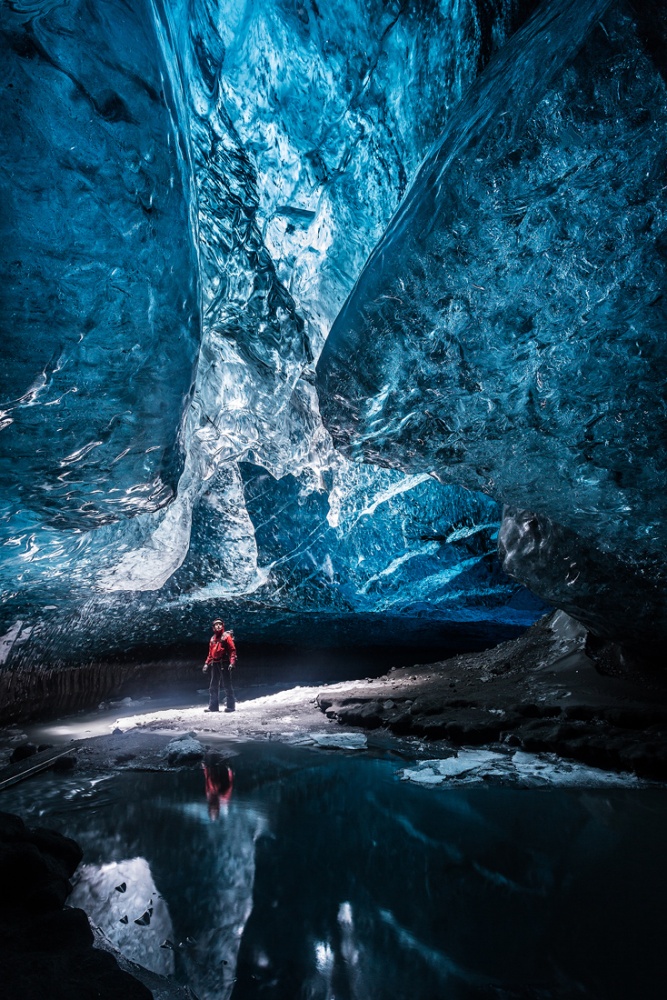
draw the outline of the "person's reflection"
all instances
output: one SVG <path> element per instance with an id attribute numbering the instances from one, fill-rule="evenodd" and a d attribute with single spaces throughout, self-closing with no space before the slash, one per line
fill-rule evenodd
<path id="1" fill-rule="evenodd" d="M 209 817 L 213 822 L 218 820 L 222 806 L 227 806 L 231 798 L 233 787 L 233 772 L 222 757 L 214 753 L 207 753 L 203 763 L 203 768 L 205 780 L 205 791 L 208 807 Z"/>

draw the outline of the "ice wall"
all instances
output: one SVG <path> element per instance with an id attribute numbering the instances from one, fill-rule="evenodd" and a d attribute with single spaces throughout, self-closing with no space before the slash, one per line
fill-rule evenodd
<path id="1" fill-rule="evenodd" d="M 160 612 L 164 636 L 184 637 L 190 610 L 221 600 L 253 600 L 274 609 L 461 611 L 501 618 L 517 587 L 500 573 L 493 557 L 499 512 L 495 502 L 422 476 L 353 467 L 334 448 L 319 414 L 313 367 L 335 317 L 423 157 L 478 72 L 534 5 L 530 0 L 304 4 L 273 0 L 158 0 L 57 3 L 15 1 L 3 10 L 3 40 L 12 69 L 5 81 L 7 128 L 14 144 L 3 162 L 3 182 L 14 191 L 3 250 L 31 275 L 28 285 L 6 275 L 11 385 L 7 391 L 6 466 L 12 482 L 4 513 L 2 581 L 8 633 L 15 637 L 86 632 L 102 612 L 109 635 L 141 634 L 141 616 Z"/>
<path id="2" fill-rule="evenodd" d="M 2 111 L 0 280 L 2 284 L 0 320 L 3 329 L 2 446 L 0 461 L 7 534 L 42 523 L 77 532 L 162 507 L 173 497 L 183 461 L 180 427 L 192 384 L 199 338 L 198 273 L 188 229 L 187 192 L 183 189 L 164 80 L 164 67 L 147 6 L 78 0 L 68 3 L 2 5 Z"/>
<path id="3" fill-rule="evenodd" d="M 665 269 L 667 92 L 664 71 L 665 13 L 661 4 L 600 0 L 560 0 L 546 4 L 504 47 L 453 113 L 337 318 L 318 365 L 318 387 L 326 425 L 347 455 L 417 474 L 427 471 L 488 493 L 510 505 L 502 540 L 507 567 L 542 595 L 594 625 L 602 634 L 635 643 L 650 621 L 657 643 L 667 627 L 664 593 L 667 375 Z M 633 587 L 617 584 L 623 574 Z"/>

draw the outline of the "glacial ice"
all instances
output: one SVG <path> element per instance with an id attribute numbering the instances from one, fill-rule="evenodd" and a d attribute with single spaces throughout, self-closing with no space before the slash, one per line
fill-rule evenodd
<path id="1" fill-rule="evenodd" d="M 164 72 L 148 6 L 120 7 L 111 0 L 100 0 L 93 14 L 86 4 L 7 4 L 2 8 L 3 91 L 3 142 L 0 156 L 3 212 L 0 245 L 0 320 L 3 329 L 2 452 L 0 460 L 7 535 L 17 525 L 46 523 L 64 531 L 82 531 L 164 506 L 174 495 L 183 460 L 180 433 L 183 411 L 191 390 L 199 339 L 198 280 L 192 245 L 187 238 L 188 212 L 162 78 Z M 33 16 L 44 5 L 44 16 Z"/>
<path id="2" fill-rule="evenodd" d="M 596 539 L 586 538 L 533 512 L 505 507 L 498 540 L 503 569 L 512 576 L 523 581 L 531 590 L 578 619 L 599 637 L 632 649 L 644 656 L 663 658 L 663 639 L 667 625 L 667 573 L 662 549 L 657 544 L 652 552 L 634 551 L 630 559 L 625 548 L 615 552 L 597 545 Z"/>
<path id="3" fill-rule="evenodd" d="M 276 610 L 378 611 L 530 621 L 538 611 L 501 572 L 493 556 L 500 509 L 491 500 L 425 476 L 353 466 L 335 450 L 319 415 L 313 368 L 335 317 L 423 158 L 481 68 L 535 5 L 534 0 L 450 3 L 286 3 L 281 0 L 139 0 L 134 4 L 14 0 L 3 8 L 3 133 L 11 138 L 0 163 L 7 194 L 2 252 L 7 361 L 3 420 L 2 588 L 9 660 L 39 637 L 42 647 L 97 649 L 90 629 L 105 615 L 104 649 L 159 633 L 163 640 L 187 638 L 221 601 L 257 609 L 266 628 Z"/>
<path id="4" fill-rule="evenodd" d="M 456 755 L 443 759 L 427 759 L 419 761 L 415 766 L 402 769 L 398 773 L 402 780 L 433 787 L 469 785 L 482 784 L 491 780 L 527 787 L 596 787 L 640 786 L 642 781 L 632 774 L 611 772 L 560 758 L 553 754 L 534 754 L 521 751 L 497 752 L 477 749 L 461 748 Z"/>
<path id="5" fill-rule="evenodd" d="M 319 362 L 317 382 L 324 421 L 347 456 L 417 474 L 428 472 L 485 492 L 510 506 L 504 537 L 505 567 L 539 594 L 592 625 L 598 632 L 634 642 L 650 625 L 656 642 L 665 636 L 665 528 L 667 365 L 665 278 L 667 207 L 667 98 L 664 55 L 667 15 L 661 3 L 599 0 L 553 0 L 509 40 L 453 112 L 335 322 Z M 512 527 L 513 512 L 536 529 L 523 535 Z"/>

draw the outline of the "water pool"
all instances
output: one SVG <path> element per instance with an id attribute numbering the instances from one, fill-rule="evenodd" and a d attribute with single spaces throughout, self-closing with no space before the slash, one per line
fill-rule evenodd
<path id="1" fill-rule="evenodd" d="M 430 788 L 399 780 L 403 763 L 391 755 L 348 755 L 263 743 L 240 743 L 207 766 L 175 772 L 125 772 L 98 779 L 45 774 L 3 793 L 0 808 L 19 813 L 30 824 L 50 826 L 78 840 L 85 852 L 72 898 L 129 958 L 191 986 L 202 1000 L 289 1000 L 439 1000 L 608 998 L 649 1000 L 664 996 L 667 795 L 662 788 L 510 788 L 489 782 L 471 787 Z"/>

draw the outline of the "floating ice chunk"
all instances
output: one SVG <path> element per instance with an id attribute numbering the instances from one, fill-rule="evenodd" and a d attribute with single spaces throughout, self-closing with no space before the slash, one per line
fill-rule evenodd
<path id="1" fill-rule="evenodd" d="M 484 750 L 463 750 L 458 756 L 441 760 L 435 762 L 439 773 L 446 776 L 457 776 L 474 769 L 485 768 L 490 765 L 501 763 L 505 759 L 505 754 Z"/>
<path id="2" fill-rule="evenodd" d="M 367 739 L 365 735 L 361 733 L 343 733 L 308 733 L 309 738 L 319 746 L 330 748 L 335 748 L 351 750 L 358 750 L 367 748 Z"/>
<path id="3" fill-rule="evenodd" d="M 494 765 L 498 765 L 504 760 L 506 755 L 496 752 L 481 750 L 460 751 L 459 755 L 444 759 L 438 759 L 419 762 L 416 768 L 412 769 L 405 768 L 400 774 L 404 779 L 414 781 L 421 784 L 440 784 L 451 778 L 460 778 L 464 776 L 476 779 L 481 778 L 481 773 L 493 772 Z"/>
<path id="4" fill-rule="evenodd" d="M 429 770 L 419 768 L 415 770 L 406 769 L 400 773 L 403 778 L 419 784 L 430 785 L 439 785 L 444 783 L 444 776 Z"/>
<path id="5" fill-rule="evenodd" d="M 531 754 L 521 751 L 508 753 L 485 750 L 464 750 L 454 757 L 421 761 L 413 767 L 403 769 L 398 772 L 401 778 L 421 785 L 472 784 L 494 780 L 525 786 L 557 786 L 561 787 L 600 786 L 637 784 L 640 780 L 633 775 L 606 771 L 563 759 L 554 754 Z"/>

